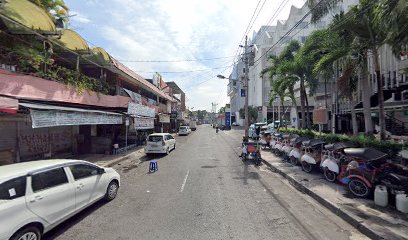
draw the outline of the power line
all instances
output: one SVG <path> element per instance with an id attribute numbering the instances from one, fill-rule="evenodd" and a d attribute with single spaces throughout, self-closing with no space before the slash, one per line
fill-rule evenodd
<path id="1" fill-rule="evenodd" d="M 233 65 L 230 65 L 226 66 L 218 67 L 203 69 L 192 70 L 184 71 L 144 71 L 134 70 L 135 72 L 146 73 L 157 73 L 157 72 L 162 74 L 179 73 L 185 73 L 194 72 L 211 71 L 213 69 L 221 69 L 230 67 Z"/>
<path id="2" fill-rule="evenodd" d="M 329 30 L 341 25 L 342 24 L 347 21 L 351 17 L 346 17 L 341 20 L 341 21 L 329 26 L 326 30 Z M 258 57 L 257 61 L 265 55 L 273 48 L 279 43 L 279 46 L 283 46 L 281 45 L 285 43 L 281 41 L 281 40 L 287 36 L 284 36 L 280 39 L 259 58 Z M 298 31 L 287 40 L 290 40 L 307 27 L 312 23 L 309 22 L 305 25 Z M 370 5 L 366 6 L 366 8 L 359 13 L 359 15 L 363 14 L 367 11 L 374 6 L 375 2 L 371 2 Z M 261 62 L 256 63 L 256 61 L 255 60 L 256 65 L 255 63 L 254 67 L 255 67 Z M 322 2 L 322 0 L 315 6 L 315 7 Z M 314 8 L 313 8 L 308 12 L 313 11 Z M 297 25 L 293 26 L 296 27 Z"/>
<path id="3" fill-rule="evenodd" d="M 135 62 L 144 63 L 142 62 L 151 63 L 164 63 L 181 62 L 190 62 L 207 61 L 221 59 L 226 59 L 236 57 L 234 56 L 229 56 L 225 57 L 216 57 L 212 58 L 194 59 L 190 59 L 172 60 L 122 60 L 124 59 L 120 60 L 117 61 L 126 62 Z"/>
<path id="4" fill-rule="evenodd" d="M 305 19 L 310 15 L 312 11 L 320 5 L 323 1 L 324 0 L 320 0 L 317 4 L 304 15 L 294 26 L 290 29 L 274 44 L 264 53 L 256 60 L 255 59 L 254 64 L 260 61 L 271 49 L 275 47 L 285 38 L 297 28 L 304 20 Z M 257 66 L 259 64 L 257 64 L 253 66 Z"/>
<path id="5" fill-rule="evenodd" d="M 261 2 L 261 0 L 259 0 L 255 9 L 248 24 L 244 33 L 239 43 L 240 44 L 242 43 L 244 38 L 247 33 L 249 27 L 254 17 L 259 5 Z M 236 51 L 234 55 L 233 62 L 234 63 L 240 48 L 239 46 L 238 46 Z"/>
<path id="6" fill-rule="evenodd" d="M 267 26 L 273 22 L 283 9 L 289 1 L 290 0 L 283 0 L 276 10 L 275 11 L 271 18 L 268 21 L 265 25 L 266 26 Z M 255 39 L 251 41 L 254 43 L 257 41 L 260 36 L 261 35 L 257 34 Z"/>

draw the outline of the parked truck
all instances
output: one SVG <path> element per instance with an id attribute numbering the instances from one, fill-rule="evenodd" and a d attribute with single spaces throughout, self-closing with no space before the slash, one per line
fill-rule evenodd
<path id="1" fill-rule="evenodd" d="M 190 120 L 189 125 L 190 129 L 193 131 L 197 130 L 196 129 L 196 121 L 194 120 Z"/>

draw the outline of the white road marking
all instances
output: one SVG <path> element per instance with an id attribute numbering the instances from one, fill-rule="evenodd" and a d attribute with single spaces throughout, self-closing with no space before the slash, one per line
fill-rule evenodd
<path id="1" fill-rule="evenodd" d="M 189 173 L 189 170 L 188 170 L 186 175 L 181 186 L 180 192 L 183 192 Z"/>

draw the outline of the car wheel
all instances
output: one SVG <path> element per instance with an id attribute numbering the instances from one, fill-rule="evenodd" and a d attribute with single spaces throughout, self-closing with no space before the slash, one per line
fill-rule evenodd
<path id="1" fill-rule="evenodd" d="M 358 197 L 365 198 L 369 196 L 370 194 L 370 189 L 365 182 L 360 179 L 356 178 L 350 179 L 348 186 L 349 189 L 352 194 Z"/>
<path id="2" fill-rule="evenodd" d="M 332 171 L 327 168 L 325 168 L 324 171 L 324 175 L 327 181 L 331 182 L 335 182 L 336 180 L 337 175 L 336 173 Z"/>
<path id="3" fill-rule="evenodd" d="M 313 168 L 313 165 L 306 162 L 307 161 L 302 161 L 301 166 L 302 164 L 302 169 L 306 172 L 308 173 L 312 172 Z"/>
<path id="4" fill-rule="evenodd" d="M 176 149 L 176 145 L 175 143 L 173 149 L 175 150 Z"/>
<path id="5" fill-rule="evenodd" d="M 168 155 L 170 153 L 169 146 L 166 151 L 166 155 Z"/>
<path id="6" fill-rule="evenodd" d="M 29 226 L 19 231 L 13 235 L 10 239 L 11 240 L 40 240 L 42 236 L 41 237 L 41 232 L 37 227 L 33 226 Z"/>
<path id="7" fill-rule="evenodd" d="M 115 181 L 111 181 L 108 186 L 107 189 L 107 191 L 105 195 L 105 199 L 106 201 L 110 201 L 114 199 L 116 197 L 119 187 L 118 183 Z"/>

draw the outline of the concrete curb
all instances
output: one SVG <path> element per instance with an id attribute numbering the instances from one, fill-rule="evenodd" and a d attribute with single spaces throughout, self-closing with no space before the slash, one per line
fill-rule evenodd
<path id="1" fill-rule="evenodd" d="M 133 154 L 138 151 L 142 150 L 144 148 L 139 148 L 141 149 L 135 149 L 135 151 L 132 151 L 132 152 L 125 155 L 121 156 L 114 160 L 112 160 L 104 164 L 101 164 L 102 167 L 111 167 L 127 159 Z"/>
<path id="2" fill-rule="evenodd" d="M 385 239 L 369 228 L 363 223 L 358 220 L 348 213 L 335 205 L 331 202 L 325 199 L 324 197 L 317 194 L 309 189 L 301 183 L 290 176 L 278 168 L 274 166 L 265 160 L 261 160 L 264 164 L 271 168 L 272 171 L 276 172 L 288 180 L 290 184 L 294 186 L 298 190 L 302 192 L 307 194 L 338 216 L 356 228 L 362 233 L 372 239 L 380 240 Z"/>

